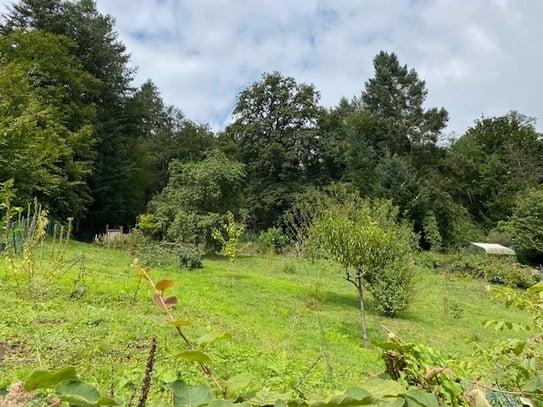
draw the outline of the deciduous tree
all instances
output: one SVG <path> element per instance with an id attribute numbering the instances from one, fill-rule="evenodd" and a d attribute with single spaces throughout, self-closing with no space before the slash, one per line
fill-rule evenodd
<path id="1" fill-rule="evenodd" d="M 233 113 L 235 122 L 227 128 L 227 135 L 239 144 L 239 158 L 247 167 L 247 171 L 251 176 L 249 180 L 250 211 L 254 222 L 263 227 L 270 226 L 290 204 L 291 195 L 309 182 L 308 175 L 317 163 L 320 149 L 319 140 L 316 136 L 316 126 L 320 111 L 318 104 L 319 94 L 312 85 L 298 84 L 294 79 L 275 72 L 270 74 L 265 74 L 262 78 L 240 93 Z"/>
<path id="2" fill-rule="evenodd" d="M 90 202 L 90 196 L 87 181 L 92 169 L 94 139 L 93 135 L 94 107 L 85 101 L 85 95 L 96 93 L 100 83 L 83 69 L 81 63 L 70 54 L 74 44 L 65 37 L 37 31 L 27 33 L 15 31 L 0 38 L 0 138 L 0 180 L 13 178 L 18 192 L 19 203 L 31 201 L 36 196 L 43 205 L 47 206 L 51 214 L 60 218 L 73 217 L 78 218 L 83 215 Z"/>
<path id="3" fill-rule="evenodd" d="M 361 327 L 363 342 L 367 348 L 369 341 L 366 328 L 364 294 L 366 285 L 373 296 L 379 309 L 384 315 L 391 316 L 406 307 L 412 293 L 413 273 L 410 258 L 414 245 L 414 235 L 409 227 L 397 223 L 397 209 L 390 201 L 376 200 L 361 200 L 353 197 L 345 202 L 330 206 L 312 226 L 307 243 L 312 249 L 313 253 L 320 253 L 331 260 L 339 263 L 345 270 L 345 279 L 355 286 L 359 295 Z"/>
<path id="4" fill-rule="evenodd" d="M 168 184 L 150 203 L 150 208 L 166 237 L 172 240 L 196 244 L 202 243 L 212 247 L 214 242 L 211 235 L 213 228 L 218 228 L 224 223 L 226 215 L 229 211 L 238 216 L 243 208 L 243 184 L 245 177 L 245 170 L 243 164 L 230 160 L 222 153 L 216 150 L 209 152 L 204 161 L 183 163 L 175 159 L 170 165 L 170 176 Z"/>

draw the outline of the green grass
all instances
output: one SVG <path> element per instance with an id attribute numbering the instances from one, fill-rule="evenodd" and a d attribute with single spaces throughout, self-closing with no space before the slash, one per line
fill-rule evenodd
<path id="1" fill-rule="evenodd" d="M 248 389 L 267 388 L 283 392 L 294 387 L 306 397 L 322 397 L 351 386 L 360 385 L 368 375 L 382 372 L 384 368 L 378 348 L 364 349 L 361 345 L 358 303 L 355 288 L 343 279 L 339 268 L 325 264 L 312 264 L 304 260 L 279 256 L 268 259 L 256 256 L 242 256 L 235 266 L 235 280 L 232 284 L 232 264 L 218 256 L 204 260 L 204 269 L 183 271 L 168 267 L 154 269 L 151 274 L 155 282 L 161 279 L 175 279 L 175 286 L 168 292 L 177 296 L 179 303 L 173 312 L 176 318 L 190 320 L 192 325 L 183 329 L 191 340 L 212 332 L 230 332 L 232 340 L 217 343 L 207 350 L 213 361 L 213 367 L 219 377 L 226 379 L 247 371 L 254 380 Z M 127 252 L 74 242 L 69 245 L 68 258 L 85 255 L 85 294 L 80 298 L 70 298 L 78 268 L 74 267 L 47 286 L 40 287 L 32 297 L 16 295 L 4 263 L 0 264 L 0 388 L 25 377 L 35 368 L 54 369 L 67 365 L 74 365 L 83 378 L 101 386 L 101 390 L 107 394 L 112 383 L 117 391 L 126 394 L 131 384 L 140 385 L 151 338 L 156 335 L 158 342 L 158 357 L 155 366 L 153 397 L 160 397 L 164 384 L 180 376 L 193 385 L 206 381 L 195 365 L 175 358 L 175 354 L 185 349 L 174 329 L 164 325 L 165 317 L 152 301 L 152 289 L 136 277 L 130 266 L 133 259 Z M 468 358 L 471 354 L 475 343 L 484 347 L 511 334 L 482 328 L 485 319 L 527 321 L 527 316 L 493 300 L 483 281 L 448 278 L 442 274 L 419 267 L 415 297 L 409 308 L 394 319 L 385 318 L 376 314 L 371 297 L 367 298 L 369 339 L 381 341 L 386 339 L 385 326 L 406 341 L 421 342 L 440 350 L 448 358 Z"/>

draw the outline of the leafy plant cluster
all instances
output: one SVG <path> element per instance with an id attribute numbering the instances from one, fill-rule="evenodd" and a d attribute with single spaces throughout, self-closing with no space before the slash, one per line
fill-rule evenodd
<path id="1" fill-rule="evenodd" d="M 499 395 L 513 396 L 524 405 L 543 406 L 543 350 L 541 346 L 541 340 L 543 332 L 543 322 L 541 318 L 541 311 L 543 304 L 543 282 L 539 282 L 526 290 L 521 291 L 507 287 L 495 289 L 496 297 L 504 301 L 507 307 L 516 307 L 528 313 L 531 318 L 529 323 L 520 323 L 516 321 L 490 320 L 486 322 L 485 326 L 504 331 L 523 331 L 528 333 L 527 339 L 511 339 L 500 342 L 490 348 L 477 347 L 474 356 L 474 361 L 466 364 L 476 376 L 487 369 L 493 373 L 486 378 L 492 381 L 492 386 L 487 387 L 488 393 L 491 397 L 500 399 Z"/>
<path id="2" fill-rule="evenodd" d="M 519 264 L 515 259 L 504 259 L 493 256 L 470 255 L 463 253 L 447 256 L 447 265 L 443 265 L 438 269 L 449 271 L 453 273 L 474 278 L 481 279 L 494 284 L 500 284 L 512 287 L 527 289 L 537 282 L 540 277 L 534 271 L 532 268 Z"/>
<path id="3" fill-rule="evenodd" d="M 449 367 L 450 365 L 439 352 L 424 344 L 406 343 L 390 331 L 387 342 L 375 344 L 382 349 L 386 367 L 386 373 L 392 378 L 407 387 L 412 386 L 434 394 L 444 405 L 456 406 L 465 405 L 464 390 L 456 373 Z"/>
<path id="4" fill-rule="evenodd" d="M 257 241 L 257 247 L 259 252 L 266 255 L 266 256 L 270 256 L 279 253 L 289 242 L 289 238 L 283 232 L 280 228 L 276 227 L 271 227 L 259 233 Z"/>

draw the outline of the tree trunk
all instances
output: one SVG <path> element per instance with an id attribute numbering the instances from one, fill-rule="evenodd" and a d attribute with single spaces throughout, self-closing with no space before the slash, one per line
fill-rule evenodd
<path id="1" fill-rule="evenodd" d="M 363 344 L 365 348 L 369 348 L 369 341 L 367 333 L 365 318 L 364 297 L 362 282 L 362 276 L 357 274 L 356 279 L 356 285 L 358 290 L 360 303 L 360 309 L 361 331 L 363 340 Z"/>

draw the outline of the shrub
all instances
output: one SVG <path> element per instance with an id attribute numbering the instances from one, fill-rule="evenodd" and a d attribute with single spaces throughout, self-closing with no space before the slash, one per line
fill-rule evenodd
<path id="1" fill-rule="evenodd" d="M 455 273 L 479 279 L 482 279 L 495 284 L 502 284 L 510 287 L 527 288 L 533 285 L 537 281 L 530 268 L 521 265 L 512 259 L 504 259 L 493 256 L 459 254 L 449 256 L 449 264 L 448 269 Z"/>
<path id="2" fill-rule="evenodd" d="M 413 294 L 414 268 L 407 264 L 396 263 L 388 265 L 382 269 L 377 273 L 370 273 L 366 274 L 365 279 L 368 283 L 368 288 L 375 300 L 375 304 L 378 312 L 384 316 L 393 317 L 397 311 L 405 310 Z"/>
<path id="3" fill-rule="evenodd" d="M 278 253 L 282 248 L 286 246 L 289 240 L 287 236 L 282 232 L 282 230 L 276 227 L 273 227 L 261 232 L 258 237 L 257 244 L 259 252 L 268 255 Z"/>
<path id="4" fill-rule="evenodd" d="M 143 265 L 147 267 L 158 267 L 168 265 L 176 265 L 176 257 L 174 252 L 171 248 L 167 248 L 158 244 L 152 244 L 147 244 L 141 247 L 135 254 L 140 260 Z"/>
<path id="5" fill-rule="evenodd" d="M 202 259 L 203 255 L 202 251 L 197 248 L 188 246 L 183 246 L 176 248 L 176 252 L 178 260 L 178 264 L 181 268 L 189 270 L 199 268 L 203 268 Z"/>
<path id="6" fill-rule="evenodd" d="M 158 225 L 153 214 L 148 213 L 144 214 L 139 214 L 137 224 L 137 229 L 141 231 L 145 236 L 155 236 L 158 230 Z"/>

